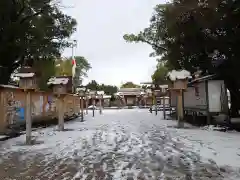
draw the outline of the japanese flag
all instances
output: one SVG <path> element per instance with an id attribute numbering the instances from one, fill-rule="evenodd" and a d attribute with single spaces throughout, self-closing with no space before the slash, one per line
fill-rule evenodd
<path id="1" fill-rule="evenodd" d="M 76 67 L 76 61 L 74 57 L 72 60 L 72 76 L 75 77 Z"/>

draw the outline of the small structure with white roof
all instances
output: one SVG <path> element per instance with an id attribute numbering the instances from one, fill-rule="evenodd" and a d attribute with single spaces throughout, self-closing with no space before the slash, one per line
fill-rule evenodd
<path id="1" fill-rule="evenodd" d="M 70 82 L 70 78 L 66 76 L 61 76 L 63 77 L 54 77 L 50 78 L 47 84 L 48 86 L 52 88 L 54 94 L 57 98 L 58 116 L 58 130 L 63 131 L 64 129 L 64 116 L 65 108 L 64 99 L 67 94 L 68 93 L 72 91 L 71 84 L 68 82 Z M 70 86 L 70 91 L 69 89 Z"/>
<path id="2" fill-rule="evenodd" d="M 60 76 L 58 77 L 54 77 L 50 78 L 48 82 L 47 83 L 48 86 L 52 88 L 53 92 L 53 93 L 58 94 L 63 94 L 70 93 L 72 89 L 71 88 L 71 78 L 70 78 L 67 76 Z"/>
<path id="3" fill-rule="evenodd" d="M 184 115 L 183 98 L 183 91 L 187 89 L 188 81 L 191 77 L 191 73 L 185 70 L 180 70 L 178 71 L 174 70 L 168 73 L 168 75 L 169 79 L 173 82 L 173 86 L 170 90 L 170 92 L 177 92 L 177 111 L 178 123 L 178 127 L 180 128 L 184 127 Z"/>
<path id="4" fill-rule="evenodd" d="M 191 79 L 192 78 L 190 72 L 189 72 L 185 70 L 180 70 L 178 71 L 174 70 L 168 73 L 169 80 L 170 79 L 173 83 L 173 87 L 171 88 L 176 89 L 185 89 L 187 88 L 188 80 L 189 79 Z"/>
<path id="5" fill-rule="evenodd" d="M 26 66 L 25 67 L 21 67 L 18 73 L 15 74 L 15 76 L 19 78 L 19 87 L 23 89 L 36 89 L 38 88 L 37 83 L 37 76 L 35 71 L 32 67 Z"/>

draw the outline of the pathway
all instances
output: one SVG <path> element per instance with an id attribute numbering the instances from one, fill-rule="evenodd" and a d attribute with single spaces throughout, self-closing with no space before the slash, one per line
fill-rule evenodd
<path id="1" fill-rule="evenodd" d="M 22 179 L 26 180 L 30 179 L 35 180 L 88 180 L 92 179 L 121 180 L 156 180 L 154 179 L 162 180 L 207 180 L 240 179 L 237 169 L 240 167 L 240 160 L 236 159 L 238 156 L 235 151 L 240 145 L 239 143 L 233 145 L 240 134 L 228 133 L 218 134 L 215 138 L 219 137 L 218 142 L 222 143 L 215 147 L 224 148 L 224 143 L 230 147 L 229 151 L 235 160 L 232 165 L 230 161 L 221 162 L 218 164 L 216 156 L 221 157 L 221 151 L 211 150 L 212 154 L 208 152 L 208 154 L 201 153 L 201 143 L 204 150 L 214 147 L 214 139 L 211 135 L 217 132 L 211 132 L 194 128 L 179 130 L 169 126 L 176 124 L 176 121 L 168 121 L 162 120 L 160 115 L 156 116 L 147 112 L 149 110 L 105 110 L 101 116 L 97 112 L 95 119 L 88 115 L 85 122 L 81 122 L 77 120 L 68 123 L 64 126 L 69 130 L 62 132 L 55 131 L 54 127 L 42 129 L 34 133 L 37 145 L 29 146 L 24 146 L 25 135 L 0 143 L 0 179 L 7 180 L 14 179 L 18 180 Z M 222 140 L 232 139 L 232 145 L 230 141 L 223 142 Z M 228 155 L 226 151 L 224 155 Z"/>

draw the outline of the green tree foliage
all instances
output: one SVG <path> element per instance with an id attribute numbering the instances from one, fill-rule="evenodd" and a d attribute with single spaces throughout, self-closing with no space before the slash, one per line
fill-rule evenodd
<path id="1" fill-rule="evenodd" d="M 38 70 L 40 76 L 38 80 L 38 86 L 40 90 L 45 91 L 49 90 L 48 85 L 47 87 L 47 83 L 50 77 L 54 76 L 55 74 L 56 69 L 55 64 L 53 59 L 47 59 L 43 61 L 42 60 L 36 61 L 34 61 L 33 68 Z"/>
<path id="2" fill-rule="evenodd" d="M 141 88 L 145 90 L 149 88 L 148 87 L 147 85 L 142 85 Z"/>
<path id="3" fill-rule="evenodd" d="M 165 65 L 164 63 L 159 63 L 156 68 L 155 72 L 153 73 L 152 78 L 154 84 L 167 84 L 168 82 L 167 78 L 167 74 L 169 71 L 169 70 Z"/>
<path id="4" fill-rule="evenodd" d="M 90 64 L 86 58 L 82 56 L 76 56 L 75 58 L 77 67 L 76 68 L 76 75 L 81 78 L 83 77 L 87 77 L 87 72 L 92 68 Z"/>
<path id="5" fill-rule="evenodd" d="M 117 86 L 108 85 L 102 84 L 99 86 L 99 90 L 101 90 L 105 92 L 106 94 L 110 95 L 114 95 L 118 90 Z"/>
<path id="6" fill-rule="evenodd" d="M 93 80 L 87 84 L 86 87 L 88 89 L 92 90 L 99 91 L 99 84 L 94 80 Z"/>
<path id="7" fill-rule="evenodd" d="M 55 70 L 56 68 L 55 76 L 72 76 L 72 63 L 71 59 L 67 58 L 69 59 L 57 59 L 55 62 Z"/>
<path id="8" fill-rule="evenodd" d="M 123 84 L 122 83 L 121 88 L 139 88 L 142 86 L 132 83 L 134 82 L 127 82 Z"/>
<path id="9" fill-rule="evenodd" d="M 66 59 L 59 59 L 55 61 L 56 71 L 56 76 L 72 76 L 72 58 L 68 58 Z M 91 66 L 85 57 L 80 56 L 76 56 L 75 58 L 76 62 L 76 70 L 75 75 L 78 79 L 82 79 L 83 77 L 87 77 L 87 73 L 90 68 L 91 70 Z"/>
<path id="10" fill-rule="evenodd" d="M 217 73 L 223 78 L 231 94 L 232 112 L 232 116 L 237 115 L 238 110 L 240 107 L 240 94 L 239 90 L 240 86 L 240 82 L 238 79 L 240 72 L 238 68 L 240 64 L 240 52 L 238 46 L 240 42 L 240 30 L 239 26 L 240 10 L 239 11 L 240 2 L 233 0 L 224 1 L 220 0 L 211 1 L 179 0 L 172 0 L 171 3 L 156 6 L 152 17 L 150 21 L 150 25 L 137 35 L 132 34 L 124 35 L 124 39 L 129 42 L 142 42 L 150 44 L 154 51 L 151 55 L 154 56 L 161 56 L 161 61 L 163 62 L 167 61 L 169 65 L 176 69 L 186 69 L 192 72 L 199 68 L 206 74 Z"/>
<path id="11" fill-rule="evenodd" d="M 37 60 L 40 61 L 52 59 L 52 60 L 60 56 L 61 52 L 64 48 L 69 46 L 67 40 L 75 30 L 76 21 L 62 12 L 59 7 L 58 1 L 52 0 L 0 0 L 0 22 L 1 26 L 0 31 L 0 54 L 1 58 L 0 62 L 1 70 L 1 76 L 0 83 L 4 84 L 8 83 L 11 74 L 15 69 L 24 64 L 33 65 L 33 61 Z"/>
<path id="12" fill-rule="evenodd" d="M 83 57 L 81 56 L 77 56 L 75 57 L 76 63 L 76 67 L 74 80 L 74 84 L 76 87 L 82 84 L 82 81 L 84 77 L 87 77 L 87 73 L 91 66 L 87 60 Z M 55 75 L 58 76 L 72 76 L 72 58 L 68 58 L 66 59 L 59 59 L 55 61 L 55 67 L 56 71 Z"/>
<path id="13" fill-rule="evenodd" d="M 105 93 L 106 94 L 111 95 L 113 96 L 118 90 L 117 86 L 103 84 L 99 84 L 94 80 L 93 80 L 87 84 L 86 87 L 88 89 L 98 91 L 104 91 Z"/>

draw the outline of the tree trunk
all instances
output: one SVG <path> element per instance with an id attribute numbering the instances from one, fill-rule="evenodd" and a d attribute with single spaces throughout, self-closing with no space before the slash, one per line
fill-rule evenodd
<path id="1" fill-rule="evenodd" d="M 7 85 L 9 82 L 11 77 L 12 71 L 11 69 L 4 68 L 0 68 L 0 84 L 5 85 Z"/>
<path id="2" fill-rule="evenodd" d="M 239 116 L 240 104 L 240 95 L 239 88 L 236 82 L 232 81 L 226 83 L 227 87 L 230 92 L 231 107 L 230 114 L 231 117 L 237 117 Z"/>
<path id="3" fill-rule="evenodd" d="M 231 101 L 231 108 L 230 113 L 231 117 L 238 117 L 239 115 L 239 100 L 240 94 L 233 90 L 230 91 Z"/>

